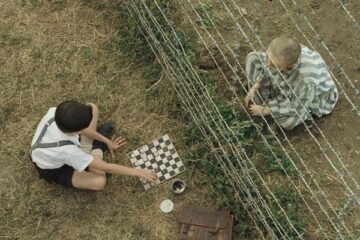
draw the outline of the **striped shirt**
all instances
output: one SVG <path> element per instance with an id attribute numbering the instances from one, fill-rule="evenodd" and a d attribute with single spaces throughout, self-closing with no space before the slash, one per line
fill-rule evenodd
<path id="1" fill-rule="evenodd" d="M 324 61 L 318 53 L 302 45 L 301 46 L 302 50 L 298 61 L 292 69 L 286 72 L 280 72 L 276 69 L 269 69 L 266 67 L 266 54 L 262 52 L 253 52 L 248 55 L 246 61 L 246 68 L 248 79 L 251 85 L 258 81 L 262 87 L 259 90 L 259 94 L 265 103 L 269 108 L 272 114 L 283 128 L 287 129 L 291 129 L 298 125 L 304 121 L 311 118 L 311 113 L 319 117 L 328 114 L 333 110 L 338 98 L 338 91 Z"/>

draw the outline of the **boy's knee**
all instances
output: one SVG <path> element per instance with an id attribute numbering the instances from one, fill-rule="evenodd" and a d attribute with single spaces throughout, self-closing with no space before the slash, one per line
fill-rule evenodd
<path id="1" fill-rule="evenodd" d="M 99 191 L 104 190 L 104 189 L 106 185 L 106 176 L 104 175 L 99 175 L 99 176 L 94 183 L 93 188 L 95 190 Z"/>
<path id="2" fill-rule="evenodd" d="M 278 122 L 281 127 L 282 128 L 286 130 L 291 130 L 295 127 L 301 123 L 301 121 L 298 121 L 298 119 L 294 117 L 281 117 L 277 119 Z"/>

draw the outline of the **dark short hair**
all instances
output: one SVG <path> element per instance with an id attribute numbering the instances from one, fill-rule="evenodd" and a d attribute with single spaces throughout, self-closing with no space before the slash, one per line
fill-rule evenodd
<path id="1" fill-rule="evenodd" d="M 70 133 L 80 131 L 88 127 L 92 119 L 92 110 L 91 106 L 75 101 L 64 101 L 57 106 L 55 113 L 55 121 L 58 127 L 62 132 L 66 133 Z"/>

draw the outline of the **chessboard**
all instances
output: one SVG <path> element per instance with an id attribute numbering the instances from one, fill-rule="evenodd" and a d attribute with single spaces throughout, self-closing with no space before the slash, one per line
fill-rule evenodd
<path id="1" fill-rule="evenodd" d="M 127 154 L 134 168 L 141 169 L 147 169 L 154 170 L 158 178 L 156 182 L 149 182 L 143 179 L 140 179 L 143 186 L 145 190 L 148 190 L 154 186 L 162 183 L 172 178 L 177 175 L 186 170 L 186 169 L 175 148 L 168 135 L 165 135 L 145 145 Z"/>

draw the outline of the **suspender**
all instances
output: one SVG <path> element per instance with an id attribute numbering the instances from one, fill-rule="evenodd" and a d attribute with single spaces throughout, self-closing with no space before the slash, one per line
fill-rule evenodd
<path id="1" fill-rule="evenodd" d="M 48 148 L 59 147 L 67 145 L 75 145 L 72 141 L 68 140 L 63 140 L 58 142 L 46 143 L 40 143 L 41 140 L 45 134 L 45 133 L 47 130 L 47 129 L 55 120 L 54 118 L 50 118 L 43 128 L 39 136 L 34 144 L 31 148 L 31 152 L 36 149 L 39 148 Z"/>

